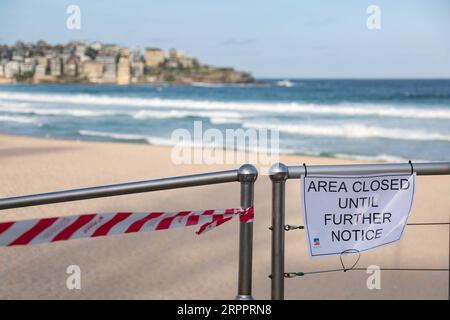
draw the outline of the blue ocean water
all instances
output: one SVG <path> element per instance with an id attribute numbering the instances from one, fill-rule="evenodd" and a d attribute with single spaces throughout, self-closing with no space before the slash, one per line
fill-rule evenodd
<path id="1" fill-rule="evenodd" d="M 450 80 L 284 80 L 267 80 L 268 85 L 219 85 L 197 84 L 190 86 L 162 86 L 140 85 L 127 86 L 87 85 L 0 85 L 0 133 L 5 133 L 57 138 L 159 144 L 171 145 L 171 133 L 178 128 L 192 129 L 194 120 L 203 120 L 203 129 L 216 128 L 223 131 L 228 128 L 270 128 L 280 130 L 280 152 L 298 154 L 392 161 L 419 160 L 441 161 L 450 159 Z"/>

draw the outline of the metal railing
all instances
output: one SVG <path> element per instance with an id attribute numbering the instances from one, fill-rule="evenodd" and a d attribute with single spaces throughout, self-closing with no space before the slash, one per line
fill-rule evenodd
<path id="1" fill-rule="evenodd" d="M 94 187 L 61 191 L 0 199 L 0 210 L 56 203 L 122 195 L 156 191 L 189 187 L 236 182 L 240 182 L 240 207 L 245 208 L 252 207 L 254 202 L 254 184 L 258 174 L 256 169 L 253 165 L 245 164 L 237 170 L 233 170 L 167 178 Z M 238 290 L 236 299 L 241 300 L 252 300 L 252 257 L 253 235 L 253 222 L 240 222 L 239 242 Z"/>
<path id="2" fill-rule="evenodd" d="M 446 175 L 450 174 L 450 162 L 437 162 L 433 163 L 414 163 L 376 164 L 336 165 L 287 166 L 282 163 L 274 164 L 269 171 L 269 175 L 272 182 L 272 242 L 271 265 L 271 298 L 274 300 L 284 300 L 284 285 L 285 237 L 285 184 L 287 179 L 299 179 L 305 175 L 305 170 L 310 174 L 365 174 L 388 173 L 401 173 L 414 171 L 418 175 Z"/>

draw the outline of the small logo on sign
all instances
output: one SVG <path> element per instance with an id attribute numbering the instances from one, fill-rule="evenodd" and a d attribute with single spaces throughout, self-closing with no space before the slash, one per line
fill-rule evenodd
<path id="1" fill-rule="evenodd" d="M 320 246 L 320 242 L 319 238 L 314 238 L 313 241 L 313 245 L 316 246 Z"/>

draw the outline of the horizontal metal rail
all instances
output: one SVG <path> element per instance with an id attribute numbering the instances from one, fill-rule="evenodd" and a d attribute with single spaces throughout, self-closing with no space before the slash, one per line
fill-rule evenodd
<path id="1" fill-rule="evenodd" d="M 411 172 L 411 167 L 417 175 L 443 175 L 450 174 L 450 162 L 430 162 L 428 163 L 412 163 L 411 165 L 408 163 L 391 163 L 344 165 L 314 165 L 310 166 L 306 165 L 307 174 L 366 174 L 389 173 L 400 173 Z M 305 174 L 305 166 L 286 166 L 288 175 L 287 176 L 288 179 L 298 179 Z"/>
<path id="2" fill-rule="evenodd" d="M 230 170 L 228 171 L 216 172 L 175 177 L 118 184 L 100 186 L 88 188 L 76 189 L 46 193 L 37 194 L 15 197 L 0 199 L 0 210 L 64 202 L 114 196 L 139 193 L 188 187 L 207 185 L 239 181 L 239 170 Z"/>
<path id="3" fill-rule="evenodd" d="M 340 175 L 377 174 L 387 174 L 416 172 L 417 175 L 450 175 L 450 162 L 432 162 L 424 163 L 366 164 L 344 165 L 317 165 L 287 166 L 282 163 L 274 164 L 271 168 L 269 174 L 272 181 L 272 238 L 271 277 L 271 298 L 275 300 L 284 300 L 284 273 L 285 251 L 285 184 L 287 179 L 299 179 L 307 175 L 333 174 Z"/>
<path id="4" fill-rule="evenodd" d="M 237 170 L 233 170 L 167 178 L 101 186 L 30 195 L 0 199 L 0 210 L 64 202 L 139 193 L 164 190 L 234 182 L 239 182 L 241 187 L 240 198 L 240 205 L 244 208 L 253 207 L 254 201 L 254 182 L 256 181 L 258 173 L 255 167 L 249 164 L 244 164 Z M 239 241 L 238 287 L 236 299 L 241 300 L 252 300 L 252 257 L 253 235 L 253 222 L 240 222 Z"/>

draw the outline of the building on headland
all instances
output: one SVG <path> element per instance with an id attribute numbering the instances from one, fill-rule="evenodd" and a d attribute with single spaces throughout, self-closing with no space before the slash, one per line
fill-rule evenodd
<path id="1" fill-rule="evenodd" d="M 131 82 L 135 83 L 142 82 L 144 79 L 144 63 L 141 61 L 131 61 Z"/>
<path id="2" fill-rule="evenodd" d="M 200 64 L 197 59 L 179 50 L 173 49 L 166 52 L 158 48 L 147 48 L 142 56 L 139 46 L 131 50 L 114 44 L 103 44 L 99 42 L 92 43 L 80 41 L 74 41 L 64 44 L 51 45 L 41 40 L 34 44 L 18 41 L 13 45 L 0 45 L 0 82 L 4 83 L 25 81 L 38 83 L 43 82 L 85 82 L 103 84 L 156 83 L 173 83 L 212 82 L 216 83 L 225 82 L 253 82 L 253 78 L 248 73 L 238 72 L 230 68 L 216 68 Z"/>
<path id="3" fill-rule="evenodd" d="M 24 55 L 20 53 L 16 52 L 15 55 L 14 53 L 11 60 L 19 62 L 23 62 L 24 60 Z"/>
<path id="4" fill-rule="evenodd" d="M 165 63 L 165 66 L 169 68 L 178 68 L 178 52 L 177 50 L 172 48 L 168 52 L 167 59 Z"/>
<path id="5" fill-rule="evenodd" d="M 62 47 L 62 51 L 60 55 L 62 61 L 62 65 L 64 66 L 69 58 L 72 56 L 75 50 L 75 44 L 71 43 L 69 43 Z"/>
<path id="6" fill-rule="evenodd" d="M 130 65 L 131 71 L 130 69 L 131 77 L 131 82 L 134 83 L 142 82 L 144 79 L 144 63 L 141 54 L 140 49 L 137 45 L 132 52 L 130 58 L 131 58 Z"/>
<path id="7" fill-rule="evenodd" d="M 36 64 L 33 77 L 34 77 L 35 82 L 39 82 L 47 77 L 47 73 L 49 68 L 48 65 L 48 60 L 46 57 L 40 56 L 38 56 L 35 58 Z"/>
<path id="8" fill-rule="evenodd" d="M 121 47 L 118 52 L 119 56 L 129 57 L 130 56 L 130 52 L 128 48 L 124 47 Z"/>
<path id="9" fill-rule="evenodd" d="M 6 63 L 4 67 L 4 77 L 7 78 L 11 79 L 20 74 L 20 63 L 17 61 L 11 60 Z"/>
<path id="10" fill-rule="evenodd" d="M 49 62 L 50 74 L 55 77 L 58 77 L 62 75 L 63 68 L 62 65 L 62 59 L 60 56 L 56 55 L 49 59 Z"/>
<path id="11" fill-rule="evenodd" d="M 7 45 L 0 45 L 0 62 L 3 63 L 5 62 L 3 61 L 9 61 L 10 59 L 10 51 Z"/>
<path id="12" fill-rule="evenodd" d="M 174 49 L 170 49 L 168 52 L 167 59 L 165 63 L 165 66 L 171 68 L 181 68 L 188 69 L 193 68 L 199 65 L 198 60 L 193 57 L 180 50 Z"/>
<path id="13" fill-rule="evenodd" d="M 104 55 L 117 57 L 120 53 L 120 49 L 121 49 L 118 45 L 112 44 L 103 44 L 100 50 L 97 50 L 102 54 Z"/>
<path id="14" fill-rule="evenodd" d="M 84 43 L 80 42 L 76 44 L 76 48 L 75 49 L 74 54 L 78 56 L 79 58 L 80 63 L 84 62 L 85 61 L 90 60 L 90 57 L 86 55 L 86 50 L 88 49 L 88 45 Z"/>
<path id="15" fill-rule="evenodd" d="M 165 60 L 165 56 L 164 51 L 158 48 L 146 48 L 145 55 L 145 66 L 149 68 L 156 68 L 163 64 Z"/>
<path id="16" fill-rule="evenodd" d="M 186 54 L 182 53 L 182 54 L 178 56 L 178 61 L 181 68 L 190 69 L 188 68 L 193 68 L 198 65 L 198 63 L 196 59 Z"/>
<path id="17" fill-rule="evenodd" d="M 117 63 L 117 84 L 122 85 L 126 85 L 130 84 L 131 80 L 131 67 L 130 52 L 128 48 L 120 48 L 119 51 L 119 55 Z"/>
<path id="18" fill-rule="evenodd" d="M 139 46 L 135 46 L 133 50 L 132 50 L 130 54 L 131 60 L 131 62 L 140 62 L 142 61 L 142 57 L 140 48 Z"/>
<path id="19" fill-rule="evenodd" d="M 20 67 L 20 72 L 22 75 L 26 75 L 26 74 L 30 75 L 34 74 L 35 71 L 36 61 L 34 58 L 26 57 Z"/>
<path id="20" fill-rule="evenodd" d="M 35 58 L 36 62 L 36 68 L 39 67 L 43 67 L 47 72 L 48 66 L 48 59 L 46 57 L 42 56 L 38 56 Z"/>
<path id="21" fill-rule="evenodd" d="M 103 73 L 101 83 L 116 83 L 116 56 L 105 52 L 101 52 L 96 56 L 95 61 L 96 61 L 102 64 L 103 68 Z"/>
<path id="22" fill-rule="evenodd" d="M 72 78 L 76 77 L 78 74 L 79 57 L 77 55 L 73 54 L 71 54 L 71 56 L 65 61 L 63 71 L 64 75 Z"/>
<path id="23" fill-rule="evenodd" d="M 122 85 L 126 85 L 130 84 L 131 80 L 131 73 L 130 58 L 127 56 L 121 56 L 119 59 L 117 69 L 117 84 Z"/>
<path id="24" fill-rule="evenodd" d="M 38 65 L 40 64 L 36 65 L 34 74 L 34 78 L 38 78 L 46 76 L 47 72 L 47 68 L 42 65 Z"/>
<path id="25" fill-rule="evenodd" d="M 103 72 L 103 66 L 101 62 L 95 61 L 89 60 L 91 61 L 86 61 L 81 64 L 80 73 L 81 77 L 86 80 L 93 83 L 100 83 L 102 82 Z"/>

